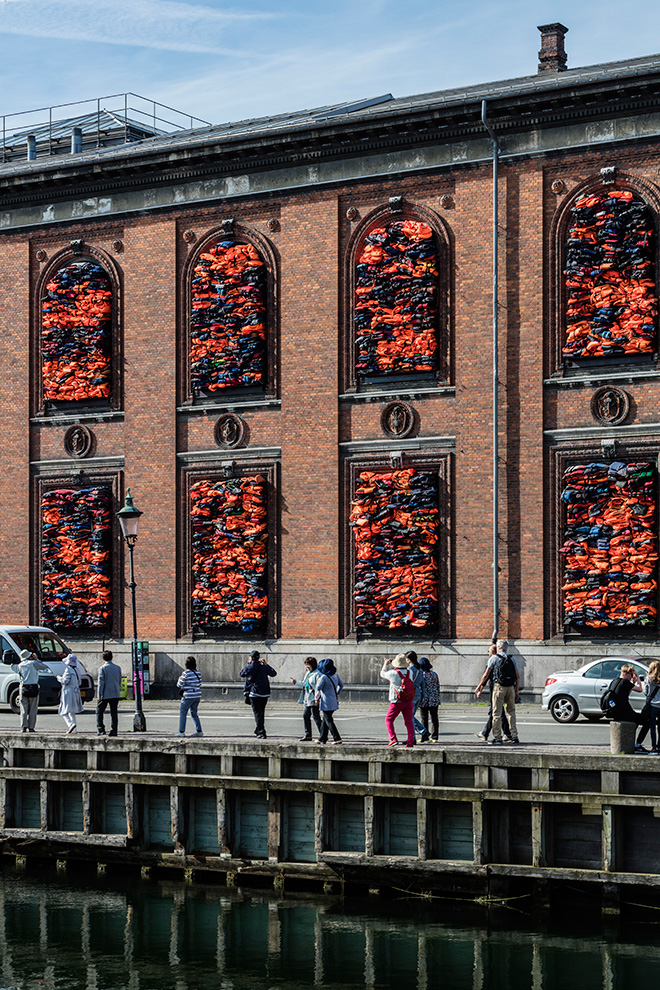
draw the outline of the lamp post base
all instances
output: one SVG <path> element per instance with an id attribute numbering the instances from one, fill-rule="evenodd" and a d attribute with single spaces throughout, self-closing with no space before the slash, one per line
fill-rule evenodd
<path id="1" fill-rule="evenodd" d="M 133 719 L 133 732 L 146 732 L 146 720 L 143 712 L 135 711 Z"/>

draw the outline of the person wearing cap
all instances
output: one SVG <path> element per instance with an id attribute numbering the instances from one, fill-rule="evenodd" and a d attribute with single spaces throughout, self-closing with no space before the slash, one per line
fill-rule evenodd
<path id="1" fill-rule="evenodd" d="M 21 732 L 35 732 L 39 695 L 39 671 L 52 672 L 49 666 L 39 660 L 32 651 L 25 649 L 20 651 L 20 663 L 12 665 L 12 669 L 20 678 L 19 698 L 21 713 Z"/>
<path id="2" fill-rule="evenodd" d="M 257 738 L 266 739 L 267 735 L 265 729 L 265 710 L 270 694 L 270 683 L 269 678 L 276 676 L 277 672 L 262 659 L 258 650 L 253 650 L 249 656 L 249 663 L 240 671 L 240 676 L 245 679 L 245 692 L 249 698 L 255 720 L 255 726 L 254 733 Z"/>
<path id="3" fill-rule="evenodd" d="M 64 659 L 65 671 L 57 677 L 61 685 L 61 694 L 58 714 L 62 716 L 67 726 L 66 734 L 77 733 L 77 726 L 76 715 L 82 713 L 83 709 L 80 691 L 80 676 L 76 654 L 71 654 Z"/>
<path id="4" fill-rule="evenodd" d="M 386 659 L 381 670 L 381 677 L 390 682 L 389 693 L 389 707 L 385 720 L 390 740 L 388 747 L 398 746 L 398 741 L 394 725 L 395 719 L 402 713 L 407 733 L 406 747 L 411 749 L 415 744 L 415 733 L 412 714 L 414 703 L 414 685 L 408 667 L 408 663 L 405 654 L 398 654 L 393 661 Z M 411 683 L 410 700 L 399 700 L 399 691 L 405 679 Z"/>

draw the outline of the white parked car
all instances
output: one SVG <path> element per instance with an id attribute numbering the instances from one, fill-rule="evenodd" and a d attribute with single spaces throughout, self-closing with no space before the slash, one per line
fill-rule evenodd
<path id="1" fill-rule="evenodd" d="M 20 650 L 28 649 L 36 654 L 39 659 L 49 666 L 51 673 L 39 672 L 39 707 L 59 706 L 60 692 L 60 684 L 55 677 L 65 672 L 64 658 L 72 652 L 55 632 L 45 627 L 19 626 L 2 626 L 0 628 L 0 649 L 2 660 L 0 667 L 0 703 L 8 704 L 12 711 L 19 713 L 19 676 L 11 669 L 11 665 L 20 663 Z M 94 685 L 93 680 L 79 660 L 82 673 L 81 680 L 81 697 L 83 702 L 94 699 Z"/>
<path id="2" fill-rule="evenodd" d="M 558 722 L 567 723 L 574 722 L 581 713 L 589 720 L 597 720 L 604 717 L 600 707 L 600 699 L 612 680 L 619 676 L 622 665 L 632 665 L 641 679 L 646 676 L 651 659 L 646 658 L 612 657 L 603 657 L 572 671 L 558 671 L 547 677 L 542 698 L 542 710 L 549 710 L 553 718 Z M 635 710 L 641 710 L 646 697 L 638 692 L 631 692 L 630 703 Z"/>

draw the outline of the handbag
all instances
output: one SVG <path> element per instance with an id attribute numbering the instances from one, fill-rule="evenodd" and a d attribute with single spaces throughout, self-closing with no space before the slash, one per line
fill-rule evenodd
<path id="1" fill-rule="evenodd" d="M 23 697 L 30 698 L 34 698 L 38 696 L 39 692 L 39 687 L 38 683 L 27 683 L 29 684 L 22 683 L 21 690 Z"/>

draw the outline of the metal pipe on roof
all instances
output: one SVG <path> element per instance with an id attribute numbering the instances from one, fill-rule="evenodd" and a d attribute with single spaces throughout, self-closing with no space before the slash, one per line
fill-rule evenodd
<path id="1" fill-rule="evenodd" d="M 487 102 L 483 100 L 481 106 L 481 120 L 491 139 L 493 148 L 492 166 L 493 170 L 493 214 L 492 227 L 493 249 L 492 330 L 492 353 L 493 375 L 492 379 L 493 427 L 493 478 L 492 501 L 493 508 L 492 527 L 493 608 L 493 642 L 497 639 L 499 623 L 499 539 L 498 526 L 499 506 L 498 483 L 499 450 L 498 433 L 498 259 L 498 142 L 487 117 Z"/>
<path id="2" fill-rule="evenodd" d="M 33 134 L 27 134 L 27 160 L 30 161 L 36 160 L 37 155 L 36 152 L 36 136 Z"/>

